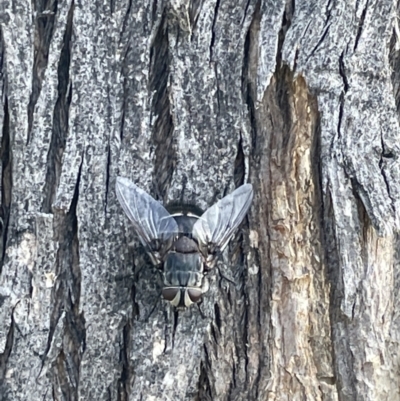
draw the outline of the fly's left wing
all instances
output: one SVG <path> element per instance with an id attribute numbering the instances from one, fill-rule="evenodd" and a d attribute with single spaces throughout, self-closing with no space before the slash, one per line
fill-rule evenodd
<path id="1" fill-rule="evenodd" d="M 178 226 L 175 220 L 162 205 L 128 179 L 123 177 L 117 177 L 116 188 L 117 197 L 123 209 L 128 217 L 131 221 L 137 234 L 142 243 L 156 260 L 159 264 L 171 245 L 173 239 L 178 233 Z"/>
<path id="2" fill-rule="evenodd" d="M 225 248 L 235 231 L 244 218 L 251 204 L 253 197 L 253 190 L 251 184 L 246 184 L 241 186 L 208 209 L 196 222 L 193 227 L 192 235 L 198 241 L 199 247 L 203 255 L 211 261 L 213 255 Z M 211 254 L 211 258 L 208 258 L 209 254 Z"/>

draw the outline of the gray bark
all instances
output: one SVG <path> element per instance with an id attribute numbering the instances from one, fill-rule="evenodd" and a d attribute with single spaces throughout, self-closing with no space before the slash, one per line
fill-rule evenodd
<path id="1" fill-rule="evenodd" d="M 327 0 L 288 2 L 276 0 L 170 0 L 149 2 L 141 0 L 1 0 L 0 7 L 1 232 L 0 259 L 0 400 L 31 400 L 400 400 L 399 239 L 400 216 L 399 129 L 400 36 L 397 2 L 385 0 Z M 210 289 L 200 306 L 177 313 L 160 298 L 162 276 L 151 264 L 117 202 L 114 190 L 116 175 L 128 177 L 163 203 L 179 200 L 206 208 L 244 182 L 252 182 L 256 194 L 248 216 L 210 277 Z"/>

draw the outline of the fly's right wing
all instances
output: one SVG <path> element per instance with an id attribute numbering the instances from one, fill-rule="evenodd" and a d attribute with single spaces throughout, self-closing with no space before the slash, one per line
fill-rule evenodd
<path id="1" fill-rule="evenodd" d="M 128 179 L 123 177 L 117 177 L 116 186 L 116 191 L 117 197 L 124 211 L 132 223 L 137 234 L 142 243 L 156 260 L 155 262 L 160 263 L 171 245 L 174 238 L 178 233 L 178 226 L 175 220 L 162 205 Z"/>
<path id="2" fill-rule="evenodd" d="M 246 184 L 241 186 L 208 209 L 196 222 L 193 227 L 192 234 L 197 241 L 200 249 L 204 257 L 211 263 L 214 256 L 225 248 L 235 231 L 244 218 L 251 204 L 253 197 L 253 190 L 251 184 Z"/>

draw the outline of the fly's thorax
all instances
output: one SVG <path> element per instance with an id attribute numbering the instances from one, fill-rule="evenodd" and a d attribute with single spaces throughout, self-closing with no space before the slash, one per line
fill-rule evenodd
<path id="1" fill-rule="evenodd" d="M 186 254 L 197 253 L 199 252 L 199 248 L 197 243 L 192 239 L 187 236 L 182 235 L 176 240 L 174 242 L 171 247 L 171 250 L 180 253 Z"/>
<path id="2" fill-rule="evenodd" d="M 173 212 L 171 214 L 178 226 L 178 231 L 185 235 L 190 235 L 192 232 L 194 224 L 196 223 L 202 213 L 199 209 L 193 210 L 192 211 L 191 206 L 181 205 L 181 208 L 183 207 L 183 210 L 178 207 L 179 208 L 174 208 L 169 210 Z M 189 209 L 186 208 L 189 207 Z"/>

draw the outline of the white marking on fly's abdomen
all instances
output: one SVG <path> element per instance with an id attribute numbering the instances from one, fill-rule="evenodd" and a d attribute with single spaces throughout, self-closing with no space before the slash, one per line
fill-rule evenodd
<path id="1" fill-rule="evenodd" d="M 174 306 L 177 307 L 179 304 L 180 303 L 181 291 L 178 291 L 176 295 L 172 301 L 169 302 Z"/>

